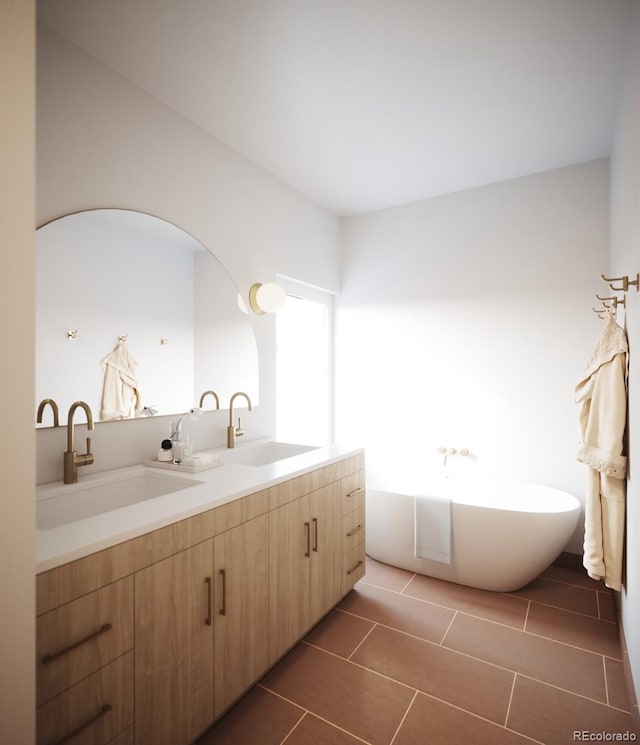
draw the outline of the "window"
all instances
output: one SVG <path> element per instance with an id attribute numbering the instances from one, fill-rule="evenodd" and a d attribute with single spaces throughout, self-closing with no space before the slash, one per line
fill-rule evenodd
<path id="1" fill-rule="evenodd" d="M 276 315 L 276 436 L 280 441 L 322 445 L 332 439 L 332 294 L 291 281 L 280 280 L 288 295 L 284 306 Z"/>

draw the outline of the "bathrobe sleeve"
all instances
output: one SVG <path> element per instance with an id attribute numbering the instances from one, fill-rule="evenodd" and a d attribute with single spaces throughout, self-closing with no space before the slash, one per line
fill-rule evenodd
<path id="1" fill-rule="evenodd" d="M 606 585 L 616 590 L 621 589 L 625 509 L 626 473 L 627 458 L 623 453 L 627 406 L 626 376 L 627 364 L 627 344 L 624 330 L 608 315 L 602 336 L 588 365 L 583 378 L 576 387 L 576 401 L 581 404 L 579 419 L 581 438 L 578 448 L 578 460 L 588 466 L 585 508 L 584 565 L 590 577 L 604 580 Z"/>

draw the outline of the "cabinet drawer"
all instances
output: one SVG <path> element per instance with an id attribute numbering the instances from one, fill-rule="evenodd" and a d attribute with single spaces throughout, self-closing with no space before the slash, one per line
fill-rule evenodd
<path id="1" fill-rule="evenodd" d="M 37 683 L 37 705 L 42 704 L 97 670 L 133 647 L 133 577 L 128 577 L 39 616 L 36 621 Z"/>
<path id="2" fill-rule="evenodd" d="M 348 553 L 356 546 L 365 541 L 365 507 L 363 506 L 342 517 L 341 529 L 342 535 L 342 551 L 343 555 Z"/>
<path id="3" fill-rule="evenodd" d="M 104 745 L 133 724 L 133 652 L 129 652 L 38 708 L 36 712 L 37 732 L 36 745 L 54 745 L 71 742 L 75 745 Z"/>
<path id="4" fill-rule="evenodd" d="M 365 501 L 364 476 L 364 471 L 359 471 L 341 479 L 340 484 L 342 499 L 342 515 L 345 515 L 364 505 Z"/>
<path id="5" fill-rule="evenodd" d="M 342 592 L 343 595 L 347 593 L 359 579 L 363 577 L 365 573 L 365 543 L 363 542 L 352 548 L 349 552 L 344 554 L 343 559 Z"/>

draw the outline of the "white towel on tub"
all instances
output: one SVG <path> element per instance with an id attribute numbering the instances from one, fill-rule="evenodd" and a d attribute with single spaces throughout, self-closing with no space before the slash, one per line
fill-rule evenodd
<path id="1" fill-rule="evenodd" d="M 448 497 L 418 494 L 414 500 L 414 525 L 415 529 L 414 542 L 414 557 L 424 558 L 449 564 L 451 560 L 451 499 Z"/>

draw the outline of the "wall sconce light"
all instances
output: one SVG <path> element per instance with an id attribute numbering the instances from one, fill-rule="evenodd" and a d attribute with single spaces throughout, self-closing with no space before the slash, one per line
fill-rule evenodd
<path id="1" fill-rule="evenodd" d="M 282 307 L 286 299 L 285 289 L 276 283 L 254 283 L 250 289 L 249 294 L 249 302 L 252 310 L 257 314 L 275 313 Z"/>

